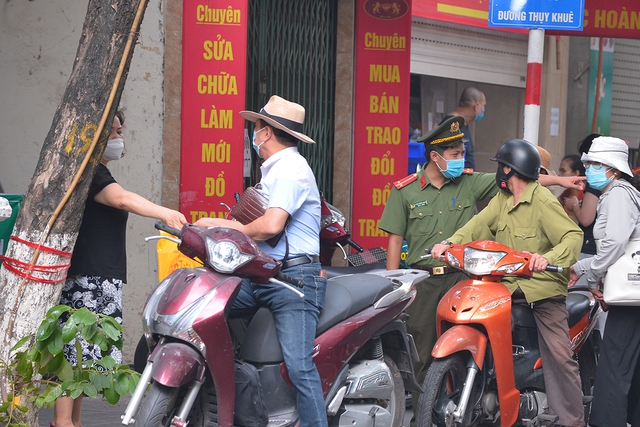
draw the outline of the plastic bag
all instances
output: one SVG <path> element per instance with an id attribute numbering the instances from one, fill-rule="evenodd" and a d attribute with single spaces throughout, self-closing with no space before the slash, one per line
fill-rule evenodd
<path id="1" fill-rule="evenodd" d="M 157 241 L 158 273 L 158 282 L 162 281 L 165 277 L 175 270 L 181 268 L 189 268 L 202 267 L 202 263 L 186 256 L 179 251 L 177 244 L 169 240 L 163 239 Z M 169 234 L 161 231 L 160 234 L 169 236 Z"/>

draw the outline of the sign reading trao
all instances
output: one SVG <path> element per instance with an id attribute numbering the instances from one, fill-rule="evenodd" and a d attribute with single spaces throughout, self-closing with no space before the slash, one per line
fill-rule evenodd
<path id="1" fill-rule="evenodd" d="M 582 31 L 584 20 L 584 0 L 490 0 L 488 27 L 527 28 Z"/>
<path id="2" fill-rule="evenodd" d="M 210 0 L 183 0 L 183 42 L 180 174 L 180 210 L 191 223 L 203 217 L 224 217 L 226 210 L 220 206 L 221 201 L 232 207 L 234 203 L 233 193 L 243 191 L 243 157 L 245 120 L 238 114 L 245 106 L 247 28 L 247 0 L 214 1 Z"/>
<path id="3" fill-rule="evenodd" d="M 411 0 L 397 0 L 390 2 L 375 0 L 356 0 L 356 48 L 353 183 L 353 199 L 351 230 L 354 240 L 366 248 L 381 246 L 387 248 L 388 235 L 377 227 L 387 201 L 393 182 L 406 175 L 408 159 L 408 140 L 410 77 Z"/>

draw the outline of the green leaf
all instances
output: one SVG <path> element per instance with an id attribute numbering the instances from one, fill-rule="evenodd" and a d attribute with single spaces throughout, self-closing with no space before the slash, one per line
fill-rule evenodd
<path id="1" fill-rule="evenodd" d="M 24 376 L 33 371 L 33 367 L 31 362 L 26 355 L 21 357 L 20 358 L 16 367 L 16 370 L 19 375 Z"/>
<path id="2" fill-rule="evenodd" d="M 57 305 L 59 306 L 55 306 L 48 310 L 46 314 L 45 319 L 52 320 L 56 322 L 57 322 L 58 318 L 64 313 L 69 312 L 72 308 L 66 305 Z"/>
<path id="3" fill-rule="evenodd" d="M 43 404 L 52 403 L 63 394 L 63 390 L 61 386 L 57 386 L 52 388 L 47 392 L 47 389 L 43 394 L 44 400 Z"/>
<path id="4" fill-rule="evenodd" d="M 63 356 L 61 363 L 59 367 L 55 373 L 59 379 L 65 382 L 73 379 L 73 373 L 74 375 L 73 369 L 67 360 Z"/>
<path id="5" fill-rule="evenodd" d="M 71 318 L 73 318 L 74 322 L 79 325 L 83 325 L 87 326 L 92 325 L 97 325 L 98 322 L 97 315 L 89 310 L 85 307 L 82 307 L 72 314 Z"/>
<path id="6" fill-rule="evenodd" d="M 108 337 L 115 341 L 120 340 L 121 338 L 121 331 L 117 328 L 114 327 L 111 323 L 103 322 L 102 326 L 105 333 Z"/>
<path id="7" fill-rule="evenodd" d="M 129 384 L 128 379 L 126 374 L 122 373 L 121 374 L 120 373 L 116 379 L 115 386 L 115 388 L 116 392 L 122 396 L 127 394 L 129 389 Z"/>
<path id="8" fill-rule="evenodd" d="M 120 395 L 116 392 L 114 387 L 110 387 L 110 388 L 105 389 L 103 394 L 104 394 L 106 400 L 112 405 L 113 405 L 117 404 L 120 398 Z"/>
<path id="9" fill-rule="evenodd" d="M 11 349 L 12 352 L 15 351 L 23 346 L 32 336 L 33 335 L 28 335 L 17 342 Z"/>
<path id="10" fill-rule="evenodd" d="M 4 413 L 8 408 L 9 406 L 9 402 L 3 402 L 0 406 L 0 414 Z"/>
<path id="11" fill-rule="evenodd" d="M 55 356 L 60 355 L 63 351 L 63 345 L 62 334 L 60 329 L 55 329 L 50 337 L 48 345 L 48 349 L 51 354 Z"/>
<path id="12" fill-rule="evenodd" d="M 63 328 L 62 329 L 62 339 L 64 343 L 68 343 L 74 338 L 75 338 L 78 332 L 78 328 L 75 322 L 70 318 L 65 324 Z"/>
<path id="13" fill-rule="evenodd" d="M 79 384 L 78 387 L 73 390 L 70 395 L 71 398 L 75 399 L 82 395 L 84 391 L 84 388 L 82 384 Z"/>
<path id="14" fill-rule="evenodd" d="M 99 333 L 93 337 L 93 343 L 99 347 L 103 353 L 109 352 L 108 351 L 110 347 L 107 339 L 103 334 Z"/>
<path id="15" fill-rule="evenodd" d="M 139 382 L 140 378 L 140 374 L 136 373 L 138 372 L 133 372 L 129 377 L 129 394 L 133 394 Z"/>
<path id="16" fill-rule="evenodd" d="M 93 384 L 89 383 L 84 383 L 83 390 L 84 388 L 84 394 L 92 398 L 97 397 L 98 393 L 97 389 L 96 388 Z"/>
<path id="17" fill-rule="evenodd" d="M 47 366 L 47 370 L 52 373 L 53 373 L 59 370 L 61 366 L 64 359 L 64 352 L 60 352 L 54 356 Z"/>
<path id="18" fill-rule="evenodd" d="M 28 407 L 20 405 L 16 405 L 15 407 L 20 411 L 24 413 L 26 413 L 28 411 Z"/>
<path id="19" fill-rule="evenodd" d="M 36 338 L 37 341 L 43 341 L 47 339 L 52 333 L 57 326 L 57 322 L 53 321 L 45 320 L 41 324 L 37 331 Z"/>
<path id="20" fill-rule="evenodd" d="M 99 364 L 108 370 L 114 370 L 116 366 L 116 363 L 114 359 L 110 356 L 105 356 L 100 362 Z"/>
<path id="21" fill-rule="evenodd" d="M 97 323 L 92 323 L 94 324 L 85 325 L 81 330 L 81 332 L 82 338 L 89 342 L 92 342 L 94 336 L 97 332 L 98 331 L 98 327 Z"/>

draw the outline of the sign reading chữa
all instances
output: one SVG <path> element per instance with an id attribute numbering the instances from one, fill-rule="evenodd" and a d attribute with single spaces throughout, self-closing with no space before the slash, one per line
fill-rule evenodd
<path id="1" fill-rule="evenodd" d="M 191 223 L 203 217 L 224 217 L 227 210 L 221 207 L 221 201 L 232 207 L 234 203 L 233 193 L 243 191 L 243 161 L 245 120 L 239 115 L 245 104 L 247 31 L 248 0 L 183 0 L 183 43 L 180 164 L 180 210 Z"/>

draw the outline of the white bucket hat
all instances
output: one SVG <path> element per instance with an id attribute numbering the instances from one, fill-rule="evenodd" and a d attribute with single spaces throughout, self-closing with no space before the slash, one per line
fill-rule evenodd
<path id="1" fill-rule="evenodd" d="M 583 154 L 581 158 L 582 162 L 597 162 L 611 167 L 629 176 L 633 176 L 628 163 L 628 145 L 621 139 L 613 137 L 602 136 L 594 139 L 588 152 Z"/>
<path id="2" fill-rule="evenodd" d="M 258 119 L 263 120 L 272 126 L 286 132 L 304 142 L 313 144 L 316 142 L 300 131 L 304 123 L 305 113 L 305 108 L 296 103 L 288 101 L 274 94 L 265 106 L 257 113 L 245 110 L 239 112 L 244 119 L 254 122 Z"/>

